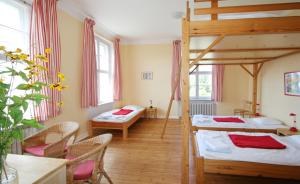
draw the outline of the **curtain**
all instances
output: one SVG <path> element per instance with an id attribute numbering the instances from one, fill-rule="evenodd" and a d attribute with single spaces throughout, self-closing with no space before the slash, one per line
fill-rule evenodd
<path id="1" fill-rule="evenodd" d="M 171 86 L 172 92 L 175 87 L 176 85 L 176 77 L 179 71 L 180 64 L 181 60 L 181 42 L 180 40 L 176 40 L 174 41 L 173 42 L 173 50 L 172 65 L 171 82 Z M 180 101 L 181 99 L 181 92 L 180 77 L 178 80 L 179 83 L 176 89 L 175 94 L 175 100 Z"/>
<path id="2" fill-rule="evenodd" d="M 212 70 L 212 99 L 216 102 L 222 102 L 223 86 L 224 71 L 225 67 L 224 65 L 213 65 Z"/>
<path id="3" fill-rule="evenodd" d="M 48 71 L 42 72 L 39 77 L 39 80 L 45 82 L 49 81 L 53 82 L 57 82 L 57 75 L 60 71 L 61 67 L 61 49 L 57 18 L 57 13 L 56 0 L 34 0 L 32 4 L 31 18 L 30 27 L 30 55 L 32 59 L 35 54 L 45 54 L 44 52 L 46 48 L 51 48 L 51 53 L 45 55 L 49 58 L 49 62 L 43 62 L 44 67 L 48 67 Z M 61 102 L 61 94 L 59 91 L 47 88 L 43 88 L 41 92 L 46 95 L 51 99 L 42 102 L 40 106 L 34 109 L 34 115 L 38 120 L 43 121 L 55 117 L 60 114 L 60 108 L 57 103 Z"/>
<path id="4" fill-rule="evenodd" d="M 95 23 L 93 20 L 86 18 L 84 21 L 84 25 L 83 46 L 82 67 L 82 72 L 81 93 L 81 107 L 83 108 L 94 107 L 98 105 L 97 83 L 97 66 L 96 61 L 95 44 L 94 27 Z"/>
<path id="5" fill-rule="evenodd" d="M 121 68 L 120 51 L 120 39 L 116 38 L 114 42 L 114 56 L 115 60 L 114 65 L 114 91 L 113 95 L 114 97 L 114 101 L 120 101 L 121 99 L 121 86 L 122 88 L 121 79 Z"/>

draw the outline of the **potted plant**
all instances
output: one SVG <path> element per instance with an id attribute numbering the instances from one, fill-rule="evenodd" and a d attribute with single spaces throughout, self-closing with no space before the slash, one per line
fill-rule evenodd
<path id="1" fill-rule="evenodd" d="M 64 76 L 60 72 L 57 77 L 58 78 L 57 82 L 53 83 L 51 81 L 43 82 L 40 80 L 42 72 L 47 72 L 47 68 L 43 66 L 43 62 L 49 62 L 47 56 L 51 51 L 51 49 L 46 49 L 44 54 L 35 55 L 33 58 L 29 58 L 29 55 L 23 53 L 21 49 L 17 49 L 14 51 L 8 51 L 4 46 L 0 46 L 0 56 L 3 57 L 0 61 L 0 183 L 10 183 L 9 180 L 13 180 L 14 176 L 10 175 L 14 170 L 14 169 L 7 167 L 5 160 L 13 142 L 17 140 L 23 141 L 22 127 L 26 126 L 38 128 L 42 128 L 42 125 L 38 123 L 38 121 L 32 117 L 26 117 L 26 113 L 28 110 L 40 105 L 43 100 L 52 100 L 42 94 L 42 88 L 50 88 L 54 90 L 62 90 L 67 87 L 63 84 Z M 61 101 L 60 103 L 57 105 L 61 105 Z"/>

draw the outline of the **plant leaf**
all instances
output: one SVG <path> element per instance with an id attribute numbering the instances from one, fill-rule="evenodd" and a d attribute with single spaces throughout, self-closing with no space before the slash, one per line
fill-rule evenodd
<path id="1" fill-rule="evenodd" d="M 32 127 L 37 128 L 43 128 L 43 125 L 39 124 L 35 119 L 23 119 L 21 122 L 21 124 Z"/>

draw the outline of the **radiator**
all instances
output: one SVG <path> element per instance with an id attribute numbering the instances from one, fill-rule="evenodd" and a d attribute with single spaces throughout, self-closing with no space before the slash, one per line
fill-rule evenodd
<path id="1" fill-rule="evenodd" d="M 216 115 L 216 103 L 212 102 L 198 101 L 191 100 L 190 103 L 190 116 L 197 115 L 195 114 L 210 115 Z"/>

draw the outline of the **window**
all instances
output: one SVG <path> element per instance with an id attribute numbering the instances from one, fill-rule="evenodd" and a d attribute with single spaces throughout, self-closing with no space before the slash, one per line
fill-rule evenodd
<path id="1" fill-rule="evenodd" d="M 112 43 L 109 42 L 102 39 L 98 37 L 96 37 L 95 42 L 96 52 L 97 68 L 97 72 L 98 92 L 98 101 L 99 105 L 102 104 L 106 103 L 113 102 L 113 54 Z"/>
<path id="2" fill-rule="evenodd" d="M 211 100 L 212 96 L 212 66 L 210 65 L 201 65 L 203 66 L 199 66 L 190 76 L 190 99 L 193 100 Z"/>
<path id="3" fill-rule="evenodd" d="M 0 45 L 5 46 L 7 50 L 15 50 L 19 48 L 25 53 L 29 53 L 29 24 L 30 6 L 20 2 L 12 0 L 0 0 Z M 24 115 L 27 119 L 33 115 L 33 106 L 29 106 L 29 108 Z M 17 63 L 13 68 L 18 71 L 24 70 L 24 66 Z M 24 81 L 19 78 L 14 78 L 13 85 L 16 86 Z M 11 80 L 11 76 L 6 74 L 2 74 L 3 79 L 7 82 Z M 19 90 L 12 90 L 11 95 L 17 94 L 20 95 L 24 94 L 24 92 Z M 10 65 L 10 63 L 1 62 L 0 69 Z M 0 61 L 6 60 L 5 56 L 0 54 Z"/>

